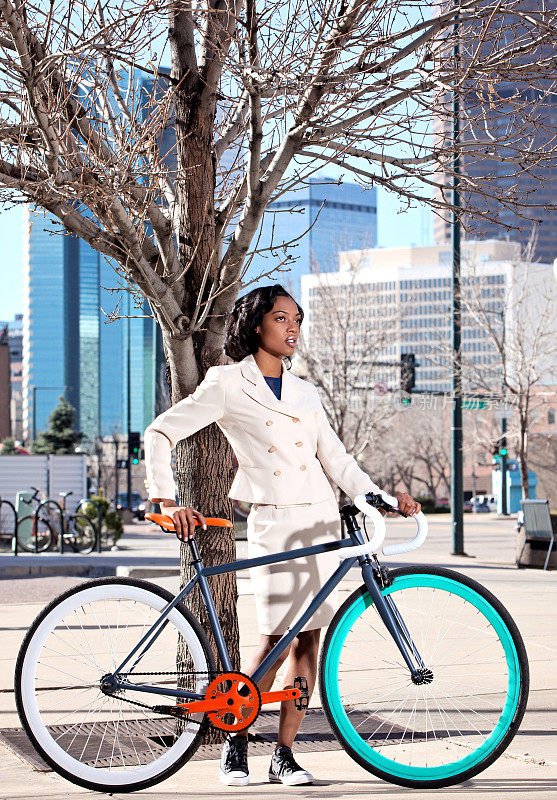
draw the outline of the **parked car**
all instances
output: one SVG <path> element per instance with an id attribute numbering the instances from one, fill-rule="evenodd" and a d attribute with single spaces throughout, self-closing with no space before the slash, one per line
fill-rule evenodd
<path id="1" fill-rule="evenodd" d="M 476 501 L 478 505 L 487 506 L 487 510 L 490 512 L 497 512 L 497 498 L 493 495 L 481 494 L 471 499 Z"/>
<path id="2" fill-rule="evenodd" d="M 131 510 L 133 513 L 135 518 L 144 520 L 147 507 L 149 503 L 142 498 L 139 492 L 135 491 L 132 491 L 131 496 Z M 119 492 L 117 498 L 117 502 L 116 506 L 118 510 L 128 507 L 128 497 L 127 492 Z"/>
<path id="3" fill-rule="evenodd" d="M 463 507 L 464 511 L 471 512 L 475 511 L 475 513 L 489 513 L 492 509 L 485 495 L 479 495 L 464 501 Z"/>

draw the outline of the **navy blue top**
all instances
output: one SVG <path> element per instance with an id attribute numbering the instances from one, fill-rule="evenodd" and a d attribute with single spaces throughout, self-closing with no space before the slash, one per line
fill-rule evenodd
<path id="1" fill-rule="evenodd" d="M 265 380 L 276 396 L 280 401 L 281 390 L 282 374 L 278 377 L 264 376 Z"/>

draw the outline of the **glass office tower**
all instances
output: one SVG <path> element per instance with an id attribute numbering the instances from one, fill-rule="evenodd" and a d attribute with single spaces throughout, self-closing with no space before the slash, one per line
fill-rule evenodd
<path id="1" fill-rule="evenodd" d="M 25 439 L 30 440 L 47 427 L 48 416 L 63 394 L 76 409 L 78 428 L 90 439 L 127 431 L 127 366 L 129 325 L 131 430 L 143 431 L 156 415 L 159 405 L 155 397 L 161 386 L 154 377 L 161 371 L 162 350 L 159 331 L 154 320 L 140 316 L 147 311 L 130 308 L 135 319 L 122 318 L 110 323 L 107 316 L 116 306 L 119 292 L 110 292 L 117 284 L 115 271 L 103 256 L 77 237 L 60 233 L 60 225 L 51 215 L 34 212 L 27 206 L 24 219 L 25 253 L 25 297 L 23 345 L 23 410 Z M 127 315 L 127 293 L 123 292 L 120 314 Z"/>
<path id="2" fill-rule="evenodd" d="M 268 206 L 260 230 L 260 238 L 256 235 L 251 246 L 264 251 L 255 256 L 242 280 L 244 285 L 251 280 L 279 265 L 290 255 L 292 260 L 281 267 L 286 272 L 278 272 L 270 278 L 266 276 L 259 279 L 247 287 L 247 292 L 256 286 L 279 282 L 293 293 L 297 299 L 301 296 L 301 275 L 310 273 L 316 269 L 323 272 L 338 270 L 338 255 L 341 251 L 370 248 L 377 245 L 377 206 L 375 189 L 366 190 L 354 183 L 337 184 L 332 177 L 309 178 L 307 185 L 296 191 L 289 191 Z"/>

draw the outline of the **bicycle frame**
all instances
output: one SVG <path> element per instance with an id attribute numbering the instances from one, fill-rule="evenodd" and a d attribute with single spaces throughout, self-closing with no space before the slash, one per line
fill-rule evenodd
<path id="1" fill-rule="evenodd" d="M 207 579 L 210 576 L 294 559 L 364 543 L 364 538 L 354 516 L 360 509 L 349 505 L 341 509 L 349 538 L 282 552 L 273 555 L 244 559 L 209 567 L 203 566 L 195 540 L 189 539 L 192 555 L 192 564 L 197 573 L 171 602 L 167 605 L 158 618 L 112 674 L 109 678 L 112 690 L 125 689 L 154 694 L 198 700 L 202 700 L 204 695 L 185 689 L 175 690 L 145 685 L 131 684 L 117 677 L 134 658 L 128 674 L 134 670 L 163 629 L 165 621 L 174 607 L 185 598 L 198 582 L 214 635 L 217 648 L 224 671 L 233 671 L 232 665 Z M 256 669 L 250 677 L 256 684 L 276 662 L 281 653 L 285 650 L 317 609 L 358 560 L 361 568 L 363 579 L 381 618 L 396 644 L 408 668 L 412 679 L 419 676 L 423 661 L 392 599 L 383 597 L 369 555 L 344 559 L 306 608 L 300 614 Z"/>

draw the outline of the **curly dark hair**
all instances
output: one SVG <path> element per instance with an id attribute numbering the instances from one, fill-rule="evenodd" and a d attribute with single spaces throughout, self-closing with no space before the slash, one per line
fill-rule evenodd
<path id="1" fill-rule="evenodd" d="M 271 285 L 257 287 L 236 300 L 233 308 L 226 318 L 226 330 L 223 351 L 230 358 L 235 361 L 239 361 L 249 354 L 253 354 L 258 351 L 259 343 L 256 328 L 262 323 L 263 315 L 273 308 L 276 298 L 280 296 L 290 297 L 296 304 L 303 322 L 304 313 L 302 308 L 287 290 L 279 283 Z"/>

